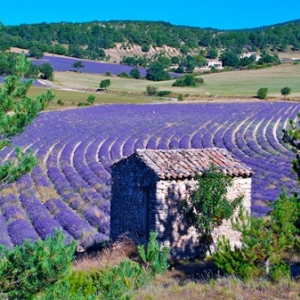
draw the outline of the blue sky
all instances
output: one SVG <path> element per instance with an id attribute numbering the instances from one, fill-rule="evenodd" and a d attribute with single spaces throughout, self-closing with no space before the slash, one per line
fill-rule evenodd
<path id="1" fill-rule="evenodd" d="M 184 25 L 200 27 L 202 28 L 209 27 L 220 29 L 238 29 L 251 28 L 275 24 L 293 20 L 300 18 L 300 0 L 288 0 L 284 1 L 272 0 L 262 0 L 242 1 L 230 0 L 226 1 L 216 0 L 207 1 L 183 0 L 154 0 L 150 1 L 122 0 L 107 1 L 95 0 L 87 0 L 83 1 L 77 0 L 52 0 L 48 1 L 34 0 L 25 1 L 23 0 L 8 0 L 1 6 L 0 15 L 0 19 L 4 25 L 17 25 L 23 23 L 28 24 L 44 22 L 84 22 L 96 20 L 102 21 L 115 20 L 133 20 L 164 21 L 169 22 L 175 25 Z"/>

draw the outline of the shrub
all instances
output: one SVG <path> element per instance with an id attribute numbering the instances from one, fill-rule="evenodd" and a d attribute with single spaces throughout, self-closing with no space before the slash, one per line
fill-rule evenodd
<path id="1" fill-rule="evenodd" d="M 76 105 L 79 107 L 91 106 L 90 105 L 90 104 L 86 102 L 80 102 Z"/>
<path id="2" fill-rule="evenodd" d="M 87 102 L 91 105 L 93 105 L 95 100 L 95 96 L 93 95 L 89 95 L 87 99 Z"/>
<path id="3" fill-rule="evenodd" d="M 157 96 L 162 97 L 167 96 L 171 94 L 171 91 L 158 91 L 157 94 Z"/>
<path id="4" fill-rule="evenodd" d="M 176 80 L 173 84 L 173 86 L 181 87 L 190 86 L 196 86 L 196 78 L 195 80 L 194 76 L 190 75 L 186 75 L 181 77 L 176 79 Z M 200 78 L 199 81 L 201 81 Z M 203 79 L 202 80 L 204 83 Z"/>
<path id="5" fill-rule="evenodd" d="M 21 245 L 15 247 L 11 250 L 2 247 L 0 258 L 0 290 L 8 295 L 8 299 L 33 299 L 36 294 L 50 287 L 60 279 L 64 278 L 69 273 L 76 245 L 74 242 L 66 246 L 64 234 L 58 230 L 53 237 L 49 237 L 45 241 L 39 240 L 33 243 L 28 241 Z"/>
<path id="6" fill-rule="evenodd" d="M 183 95 L 181 94 L 179 94 L 178 97 L 178 101 L 183 101 L 184 99 Z"/>
<path id="7" fill-rule="evenodd" d="M 147 94 L 147 95 L 151 96 L 156 95 L 157 91 L 157 87 L 153 86 L 147 86 L 146 90 Z"/>
<path id="8" fill-rule="evenodd" d="M 265 99 L 267 97 L 268 89 L 269 88 L 260 88 L 257 92 L 257 98 L 261 99 Z"/>
<path id="9" fill-rule="evenodd" d="M 200 237 L 206 250 L 210 251 L 210 247 L 213 242 L 212 235 L 214 228 L 221 225 L 224 219 L 229 220 L 238 206 L 243 201 L 243 196 L 237 197 L 230 202 L 227 198 L 227 189 L 232 186 L 232 178 L 223 174 L 215 165 L 211 165 L 201 176 L 197 174 L 195 177 L 198 182 L 198 187 L 194 192 L 190 201 L 185 200 L 183 203 L 187 217 L 195 228 L 199 230 Z"/>
<path id="10" fill-rule="evenodd" d="M 60 105 L 64 105 L 64 103 L 60 98 L 58 101 L 57 99 L 57 104 Z"/>
<path id="11" fill-rule="evenodd" d="M 116 76 L 123 78 L 129 78 L 130 77 L 126 72 L 122 72 L 120 73 Z"/>
<path id="12" fill-rule="evenodd" d="M 204 79 L 200 77 L 196 77 L 195 80 L 196 83 L 199 84 L 203 84 L 204 83 Z"/>
<path id="13" fill-rule="evenodd" d="M 289 87 L 285 87 L 281 89 L 281 93 L 284 97 L 285 100 L 287 98 L 285 97 L 291 93 L 291 88 Z"/>
<path id="14" fill-rule="evenodd" d="M 106 71 L 105 74 L 105 76 L 112 76 L 111 72 L 110 71 Z"/>
<path id="15" fill-rule="evenodd" d="M 164 273 L 167 269 L 169 267 L 168 260 L 168 256 L 170 252 L 171 248 L 164 246 L 161 250 L 159 244 L 156 240 L 158 234 L 154 232 L 150 232 L 149 242 L 148 243 L 147 247 L 145 247 L 141 245 L 138 246 L 138 252 L 146 267 L 146 270 L 150 269 L 154 275 Z"/>
<path id="16" fill-rule="evenodd" d="M 231 248 L 228 240 L 224 237 L 218 240 L 217 252 L 212 255 L 218 267 L 228 274 L 234 274 L 245 279 L 251 279 L 255 277 L 267 277 L 274 281 L 278 281 L 284 277 L 290 276 L 290 269 L 288 265 L 290 259 L 299 246 L 299 228 L 297 228 L 296 223 L 300 216 L 300 203 L 295 195 L 288 197 L 285 190 L 272 205 L 272 210 L 268 218 L 252 218 L 249 214 L 245 214 L 241 211 L 238 219 L 233 222 L 233 228 L 241 233 L 241 240 L 242 246 L 239 248 Z"/>

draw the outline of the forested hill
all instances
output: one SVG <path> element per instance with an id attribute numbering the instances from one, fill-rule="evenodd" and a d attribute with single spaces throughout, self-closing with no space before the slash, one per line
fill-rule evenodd
<path id="1" fill-rule="evenodd" d="M 0 38 L 0 49 L 8 49 L 11 47 L 17 47 L 27 49 L 35 48 L 43 52 L 47 52 L 71 56 L 80 58 L 101 59 L 105 58 L 105 49 L 117 47 L 127 50 L 138 44 L 146 55 L 151 47 L 158 47 L 167 46 L 178 49 L 183 53 L 207 47 L 218 49 L 226 49 L 234 52 L 238 54 L 247 51 L 258 51 L 267 50 L 284 51 L 288 49 L 295 50 L 299 50 L 300 46 L 300 20 L 299 20 L 262 28 L 228 31 L 213 29 L 204 29 L 193 27 L 181 26 L 177 26 L 164 22 L 130 21 L 118 21 L 78 23 L 45 23 L 29 25 L 24 24 L 16 26 L 4 26 Z"/>

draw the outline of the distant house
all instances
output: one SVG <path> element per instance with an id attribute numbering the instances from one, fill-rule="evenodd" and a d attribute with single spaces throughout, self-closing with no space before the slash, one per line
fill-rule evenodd
<path id="1" fill-rule="evenodd" d="M 222 61 L 217 59 L 208 59 L 207 61 L 207 65 L 210 69 L 210 67 L 215 67 L 217 69 L 222 69 L 223 67 Z"/>
<path id="2" fill-rule="evenodd" d="M 233 177 L 233 185 L 228 192 L 228 199 L 234 199 L 237 195 L 244 194 L 243 204 L 250 213 L 251 185 L 252 170 L 237 160 L 225 149 L 210 148 L 208 149 L 184 149 L 162 150 L 137 150 L 131 155 L 115 163 L 112 167 L 112 188 L 110 237 L 114 241 L 124 234 L 140 243 L 145 243 L 151 230 L 158 233 L 158 239 L 161 244 L 172 246 L 171 256 L 181 258 L 197 256 L 201 250 L 197 230 L 189 225 L 183 212 L 182 200 L 190 197 L 197 186 L 196 173 L 201 174 L 213 163 L 219 167 L 224 173 Z M 214 240 L 217 236 L 225 234 L 233 244 L 239 244 L 239 234 L 232 230 L 230 221 L 226 221 L 214 231 Z"/>
<path id="3" fill-rule="evenodd" d="M 239 58 L 241 59 L 247 57 L 255 56 L 255 61 L 257 61 L 262 57 L 254 52 L 248 52 L 246 53 L 242 53 Z"/>

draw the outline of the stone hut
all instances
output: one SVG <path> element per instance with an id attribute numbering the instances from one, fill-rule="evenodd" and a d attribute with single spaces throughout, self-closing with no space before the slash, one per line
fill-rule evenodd
<path id="1" fill-rule="evenodd" d="M 190 197 L 197 186 L 196 173 L 200 174 L 213 163 L 222 170 L 224 174 L 232 176 L 234 185 L 228 190 L 228 198 L 233 199 L 240 194 L 244 195 L 243 205 L 250 213 L 251 199 L 251 169 L 233 157 L 226 149 L 213 148 L 205 149 L 184 149 L 162 150 L 137 150 L 131 155 L 113 164 L 112 171 L 111 227 L 110 231 L 111 239 L 115 242 L 121 235 L 126 235 L 138 243 L 145 243 L 148 239 L 150 231 L 158 232 L 158 241 L 162 244 L 172 247 L 171 256 L 179 258 L 185 258 L 199 256 L 201 249 L 197 230 L 189 225 L 183 212 L 182 200 Z M 220 227 L 216 228 L 213 234 L 213 238 L 223 234 L 229 238 L 232 245 L 239 243 L 239 233 L 232 230 L 230 221 L 224 221 Z"/>

